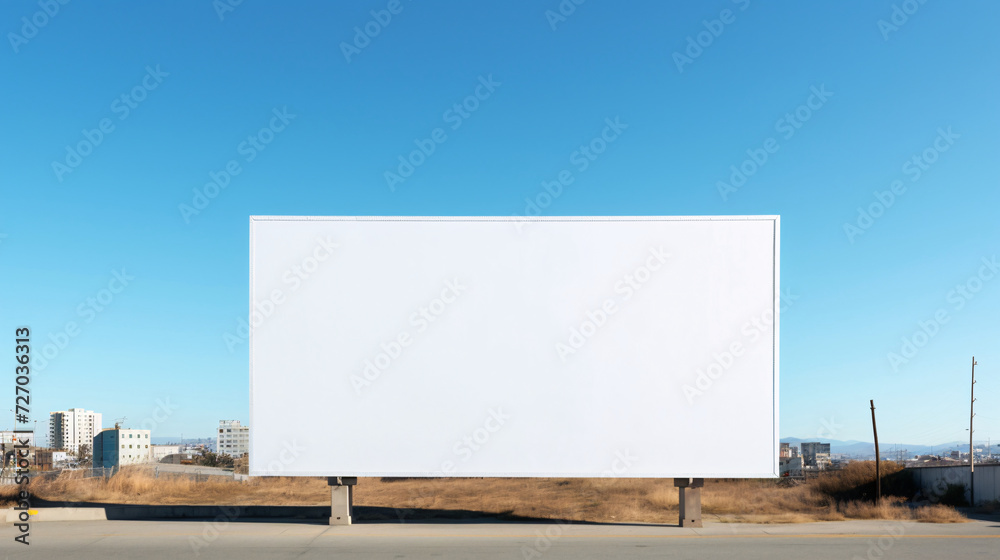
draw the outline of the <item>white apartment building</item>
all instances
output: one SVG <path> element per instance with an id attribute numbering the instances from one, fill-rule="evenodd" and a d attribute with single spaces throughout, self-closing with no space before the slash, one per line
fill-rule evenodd
<path id="1" fill-rule="evenodd" d="M 151 445 L 152 453 L 152 457 L 155 462 L 158 462 L 169 455 L 181 453 L 181 445 Z"/>
<path id="2" fill-rule="evenodd" d="M 217 436 L 217 441 L 216 452 L 220 454 L 226 454 L 236 458 L 241 457 L 249 452 L 249 426 L 241 426 L 240 421 L 236 420 L 220 420 Z"/>
<path id="3" fill-rule="evenodd" d="M 97 468 L 102 467 L 119 467 L 131 464 L 139 464 L 151 462 L 153 458 L 153 451 L 150 438 L 151 430 L 112 428 L 101 431 L 93 439 L 93 466 Z"/>
<path id="4" fill-rule="evenodd" d="M 49 447 L 56 449 L 62 449 L 75 454 L 81 445 L 91 445 L 96 434 L 100 433 L 102 428 L 102 414 L 80 408 L 72 408 L 67 411 L 50 412 L 49 437 Z"/>

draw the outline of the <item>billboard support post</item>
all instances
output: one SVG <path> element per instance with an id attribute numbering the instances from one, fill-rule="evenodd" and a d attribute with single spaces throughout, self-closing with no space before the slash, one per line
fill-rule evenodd
<path id="1" fill-rule="evenodd" d="M 704 485 L 704 478 L 674 478 L 674 485 L 679 491 L 679 523 L 680 527 L 703 527 L 701 512 L 701 489 Z"/>
<path id="2" fill-rule="evenodd" d="M 351 525 L 353 512 L 353 486 L 357 484 L 357 477 L 328 477 L 328 484 L 331 488 L 331 516 L 329 520 L 329 525 Z"/>

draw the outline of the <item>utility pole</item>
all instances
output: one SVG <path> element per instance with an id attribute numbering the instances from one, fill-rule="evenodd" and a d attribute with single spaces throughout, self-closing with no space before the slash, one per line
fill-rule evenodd
<path id="1" fill-rule="evenodd" d="M 875 415 L 875 409 L 873 400 L 870 400 L 875 446 L 876 483 L 876 506 L 880 505 L 881 500 L 880 479 L 880 465 L 879 448 Z"/>
<path id="2" fill-rule="evenodd" d="M 973 434 L 974 405 L 975 399 L 974 395 L 975 375 L 975 367 L 977 363 L 973 355 L 972 362 L 972 374 L 971 391 L 970 414 L 970 498 L 970 502 L 973 507 L 975 504 L 974 481 L 974 457 Z"/>

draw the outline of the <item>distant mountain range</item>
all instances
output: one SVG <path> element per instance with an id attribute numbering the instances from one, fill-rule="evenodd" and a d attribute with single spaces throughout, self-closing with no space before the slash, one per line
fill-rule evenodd
<path id="1" fill-rule="evenodd" d="M 953 450 L 968 452 L 968 442 L 952 442 L 930 446 L 926 445 L 897 443 L 880 441 L 880 453 L 883 458 L 894 458 L 897 452 L 905 452 L 904 458 L 911 458 L 915 455 L 947 455 Z M 831 454 L 840 454 L 863 458 L 874 458 L 874 443 L 854 440 L 841 441 L 837 440 L 827 440 L 814 438 L 808 439 L 788 437 L 779 439 L 781 442 L 800 447 L 802 442 L 813 442 L 818 441 L 831 444 Z M 985 443 L 976 442 L 976 449 L 985 449 Z M 994 445 L 993 454 L 1000 454 L 1000 445 Z"/>

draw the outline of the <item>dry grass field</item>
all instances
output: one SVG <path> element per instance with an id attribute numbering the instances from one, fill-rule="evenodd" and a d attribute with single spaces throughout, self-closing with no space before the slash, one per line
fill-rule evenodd
<path id="1" fill-rule="evenodd" d="M 506 518 L 532 518 L 598 522 L 677 523 L 678 494 L 670 479 L 499 479 L 495 478 L 425 479 L 393 479 L 361 478 L 355 490 L 355 505 L 388 508 L 396 519 L 411 520 L 426 516 L 428 510 L 452 511 L 459 515 L 485 515 Z M 886 493 L 897 492 L 877 508 L 868 497 L 874 482 L 874 463 L 857 462 L 808 482 L 751 479 L 731 480 L 709 480 L 703 490 L 703 512 L 705 519 L 725 522 L 790 523 L 852 519 L 906 519 L 938 523 L 965 522 L 966 518 L 950 506 L 934 505 L 911 507 L 903 502 L 906 489 L 890 479 L 900 467 L 889 467 L 882 486 Z M 147 468 L 126 469 L 108 480 L 97 478 L 83 479 L 68 472 L 54 479 L 34 479 L 31 488 L 36 497 L 49 501 L 133 504 L 250 505 L 328 505 L 330 493 L 324 478 L 256 478 L 246 482 L 221 481 L 195 482 L 181 478 L 153 477 Z M 12 486 L 0 498 L 10 506 Z"/>

